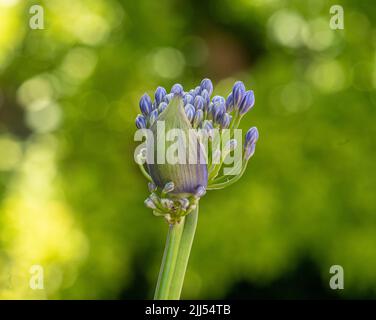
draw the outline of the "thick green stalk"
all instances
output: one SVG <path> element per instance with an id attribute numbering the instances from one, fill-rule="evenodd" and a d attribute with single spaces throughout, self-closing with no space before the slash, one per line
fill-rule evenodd
<path id="1" fill-rule="evenodd" d="M 166 243 L 166 246 L 160 271 L 154 299 L 159 300 L 179 300 L 188 263 L 190 253 L 196 228 L 198 215 L 198 205 L 197 208 L 181 220 L 180 223 L 170 225 Z"/>
<path id="2" fill-rule="evenodd" d="M 198 203 L 197 208 L 190 213 L 186 216 L 184 228 L 183 233 L 180 244 L 178 256 L 173 277 L 171 282 L 171 286 L 169 294 L 169 299 L 179 299 L 180 297 L 184 281 L 186 271 L 189 259 L 191 249 L 194 237 L 197 224 L 198 216 Z"/>

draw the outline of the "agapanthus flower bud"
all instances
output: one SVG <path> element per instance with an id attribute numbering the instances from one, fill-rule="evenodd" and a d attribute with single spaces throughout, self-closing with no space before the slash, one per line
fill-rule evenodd
<path id="1" fill-rule="evenodd" d="M 259 136 L 258 129 L 255 127 L 251 127 L 247 132 L 245 136 L 245 140 L 244 145 L 245 148 L 251 145 L 251 144 L 255 144 L 257 141 Z"/>
<path id="2" fill-rule="evenodd" d="M 246 90 L 245 91 L 245 87 L 242 81 L 238 81 L 234 84 L 232 93 L 233 99 L 233 103 L 235 107 L 238 106 L 241 101 L 242 97 Z"/>
<path id="3" fill-rule="evenodd" d="M 175 184 L 173 182 L 169 182 L 167 183 L 166 183 L 162 191 L 164 193 L 169 193 L 173 191 L 175 187 Z"/>
<path id="4" fill-rule="evenodd" d="M 136 126 L 138 129 L 142 129 L 146 128 L 146 120 L 144 116 L 142 115 L 138 115 L 136 118 L 135 124 L 136 122 Z"/>
<path id="5" fill-rule="evenodd" d="M 165 89 L 166 88 L 160 87 L 158 87 L 155 93 L 155 100 L 156 106 L 159 106 L 161 102 L 162 102 L 164 98 L 167 93 Z"/>
<path id="6" fill-rule="evenodd" d="M 252 157 L 255 151 L 256 145 L 257 144 L 252 144 L 246 148 L 245 151 L 244 156 L 247 161 Z"/>
<path id="7" fill-rule="evenodd" d="M 195 95 L 196 96 L 201 94 L 201 90 L 202 91 L 200 86 L 198 86 L 194 89 Z"/>
<path id="8" fill-rule="evenodd" d="M 207 90 L 205 88 L 201 93 L 201 97 L 203 98 L 204 102 L 204 107 L 209 105 L 210 101 L 210 96 Z"/>
<path id="9" fill-rule="evenodd" d="M 200 86 L 202 90 L 206 89 L 209 94 L 209 96 L 212 94 L 213 90 L 213 85 L 211 81 L 211 80 L 206 78 L 202 80 Z"/>
<path id="10" fill-rule="evenodd" d="M 188 94 L 185 94 L 183 100 L 185 105 L 188 104 L 193 104 L 194 99 L 192 95 Z"/>
<path id="11" fill-rule="evenodd" d="M 154 183 L 150 182 L 148 184 L 148 188 L 151 193 L 155 191 L 156 191 L 157 187 Z"/>
<path id="12" fill-rule="evenodd" d="M 229 128 L 232 117 L 227 113 L 224 113 L 221 119 L 221 122 L 220 123 L 222 128 L 226 129 Z"/>
<path id="13" fill-rule="evenodd" d="M 179 201 L 183 210 L 186 210 L 188 207 L 190 203 L 188 199 L 186 198 L 181 198 L 183 199 L 179 199 Z"/>
<path id="14" fill-rule="evenodd" d="M 155 208 L 156 210 L 156 206 L 153 201 L 149 198 L 147 198 L 144 202 L 144 203 L 146 206 L 147 207 L 154 210 Z"/>
<path id="15" fill-rule="evenodd" d="M 196 96 L 194 102 L 194 106 L 196 110 L 202 110 L 204 107 L 204 103 L 205 103 L 203 98 L 200 96 Z"/>
<path id="16" fill-rule="evenodd" d="M 156 161 L 153 163 L 147 163 L 149 173 L 153 181 L 159 188 L 163 188 L 169 182 L 174 182 L 175 187 L 172 193 L 177 194 L 187 193 L 194 194 L 198 186 L 206 187 L 208 180 L 208 169 L 206 164 L 200 161 L 204 154 L 203 146 L 195 139 L 187 139 L 188 141 L 185 147 L 186 151 L 186 156 L 185 163 L 176 163 L 172 164 L 167 161 L 164 163 L 159 163 Z M 180 129 L 188 138 L 192 125 L 187 117 L 183 105 L 183 98 L 175 97 L 171 102 L 163 113 L 159 115 L 158 121 L 164 121 L 166 133 L 172 129 Z M 159 145 L 164 144 L 167 151 L 170 146 L 177 142 L 165 140 L 165 138 L 157 134 L 157 127 L 156 123 L 151 127 L 154 137 L 154 159 L 157 159 L 157 151 Z M 196 162 L 192 163 L 193 158 L 196 158 Z M 190 146 L 193 142 L 196 146 Z"/>
<path id="17" fill-rule="evenodd" d="M 254 105 L 255 100 L 254 96 L 254 92 L 252 90 L 248 90 L 250 91 L 245 92 L 239 106 L 239 113 L 242 115 L 248 112 Z"/>
<path id="18" fill-rule="evenodd" d="M 153 125 L 153 124 L 156 120 L 158 117 L 158 109 L 157 111 L 156 109 L 152 111 L 149 116 L 149 122 L 150 126 Z"/>
<path id="19" fill-rule="evenodd" d="M 152 111 L 152 103 L 151 99 L 148 94 L 145 93 L 142 97 L 139 104 L 141 112 L 146 116 L 147 115 Z"/>
<path id="20" fill-rule="evenodd" d="M 214 96 L 212 99 L 212 103 L 215 104 L 225 104 L 225 99 L 223 97 L 216 95 L 218 96 Z"/>
<path id="21" fill-rule="evenodd" d="M 167 107 L 167 103 L 165 102 L 161 102 L 158 107 L 158 113 L 162 113 Z"/>
<path id="22" fill-rule="evenodd" d="M 174 84 L 171 89 L 171 93 L 177 96 L 182 96 L 184 91 L 183 86 L 180 84 Z"/>
<path id="23" fill-rule="evenodd" d="M 223 116 L 226 111 L 225 105 L 222 101 L 217 104 L 214 105 L 213 110 L 213 118 L 217 123 L 221 123 L 222 116 Z"/>
<path id="24" fill-rule="evenodd" d="M 201 198 L 204 194 L 205 196 L 206 190 L 207 189 L 203 186 L 198 186 L 196 189 L 196 191 L 194 195 L 195 195 L 195 197 Z"/>
<path id="25" fill-rule="evenodd" d="M 193 122 L 194 129 L 195 128 L 197 128 L 202 121 L 204 117 L 204 114 L 202 110 L 197 110 L 194 117 Z"/>
<path id="26" fill-rule="evenodd" d="M 234 94 L 230 93 L 227 98 L 226 101 L 226 108 L 227 112 L 232 112 L 233 108 L 234 108 L 233 95 Z"/>
<path id="27" fill-rule="evenodd" d="M 165 101 L 168 105 L 172 99 L 174 95 L 171 93 L 167 94 L 166 94 L 164 98 L 164 103 Z"/>
<path id="28" fill-rule="evenodd" d="M 189 104 L 185 106 L 185 112 L 187 117 L 190 122 L 192 122 L 195 115 L 195 108 L 190 104 Z"/>
<path id="29" fill-rule="evenodd" d="M 211 121 L 209 120 L 205 120 L 203 124 L 203 129 L 207 130 L 205 131 L 211 130 L 213 129 L 213 125 Z"/>

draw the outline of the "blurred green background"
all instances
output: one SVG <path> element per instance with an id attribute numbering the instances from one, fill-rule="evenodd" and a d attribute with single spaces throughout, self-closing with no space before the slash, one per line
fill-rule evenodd
<path id="1" fill-rule="evenodd" d="M 242 80 L 255 91 L 256 106 L 241 123 L 244 130 L 255 124 L 261 132 L 257 150 L 244 177 L 229 189 L 209 193 L 201 200 L 199 222 L 182 298 L 376 298 L 376 138 L 376 13 L 374 1 L 276 0 L 179 0 L 62 0 L 36 1 L 0 0 L 0 299 L 40 299 L 83 298 L 128 299 L 152 297 L 164 246 L 167 224 L 144 207 L 143 202 L 148 195 L 147 184 L 134 161 L 134 119 L 138 112 L 138 100 L 145 91 L 151 94 L 159 84 L 169 88 L 178 81 L 188 90 L 206 76 L 213 80 L 216 94 L 227 94 L 235 80 Z M 344 266 L 346 289 L 334 291 L 329 288 L 329 268 L 333 265 Z M 344 6 L 345 30 L 329 29 L 329 8 L 335 4 Z M 34 4 L 43 5 L 45 30 L 29 29 L 29 7 Z M 44 291 L 29 288 L 30 268 L 35 263 L 44 267 Z"/>

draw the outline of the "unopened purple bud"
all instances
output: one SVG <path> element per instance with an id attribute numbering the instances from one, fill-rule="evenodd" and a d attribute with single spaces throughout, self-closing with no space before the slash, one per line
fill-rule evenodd
<path id="1" fill-rule="evenodd" d="M 210 102 L 210 96 L 207 90 L 205 88 L 201 93 L 201 97 L 203 98 L 204 102 L 205 105 L 208 106 Z"/>
<path id="2" fill-rule="evenodd" d="M 232 117 L 227 113 L 224 113 L 223 117 L 222 115 L 221 124 L 222 128 L 227 129 L 230 125 Z"/>
<path id="3" fill-rule="evenodd" d="M 193 122 L 193 125 L 196 129 L 202 121 L 204 117 L 204 115 L 203 110 L 200 109 L 196 111 Z"/>
<path id="4" fill-rule="evenodd" d="M 147 198 L 144 202 L 144 203 L 146 206 L 147 207 L 151 209 L 156 209 L 156 206 L 153 201 L 149 198 Z"/>
<path id="5" fill-rule="evenodd" d="M 209 120 L 205 120 L 202 127 L 203 127 L 203 129 L 207 130 L 211 130 L 213 129 L 213 125 L 211 121 Z"/>
<path id="6" fill-rule="evenodd" d="M 147 115 L 151 112 L 152 108 L 152 103 L 151 99 L 148 94 L 145 93 L 140 100 L 140 102 L 139 104 L 141 112 L 145 115 Z"/>
<path id="7" fill-rule="evenodd" d="M 248 112 L 254 105 L 255 100 L 254 93 L 252 90 L 248 90 L 250 91 L 245 92 L 239 106 L 239 113 L 242 115 Z"/>
<path id="8" fill-rule="evenodd" d="M 157 120 L 158 116 L 158 109 L 157 111 L 156 109 L 152 111 L 149 116 L 149 122 L 150 126 L 154 124 L 153 123 Z"/>
<path id="9" fill-rule="evenodd" d="M 209 94 L 209 96 L 212 94 L 213 90 L 213 85 L 211 80 L 206 78 L 207 79 L 203 79 L 200 86 L 202 90 L 206 89 Z"/>
<path id="10" fill-rule="evenodd" d="M 214 120 L 218 123 L 222 123 L 221 122 L 222 117 L 226 111 L 226 109 L 224 103 L 221 103 L 214 105 L 213 110 L 213 116 Z"/>
<path id="11" fill-rule="evenodd" d="M 225 103 L 225 99 L 223 97 L 216 95 L 218 96 L 214 96 L 212 99 L 212 103 L 215 104 L 223 104 Z"/>
<path id="12" fill-rule="evenodd" d="M 227 98 L 226 101 L 226 108 L 227 112 L 232 112 L 233 108 L 234 108 L 233 95 L 234 94 L 230 93 Z"/>
<path id="13" fill-rule="evenodd" d="M 192 122 L 193 119 L 195 115 L 195 109 L 192 104 L 187 104 L 185 107 L 185 112 L 187 117 L 190 122 Z"/>
<path id="14" fill-rule="evenodd" d="M 166 109 L 168 105 L 167 104 L 166 102 L 161 102 L 158 107 L 158 112 L 161 113 Z"/>
<path id="15" fill-rule="evenodd" d="M 164 100 L 167 104 L 169 104 L 173 97 L 173 94 L 170 93 L 170 94 L 165 95 Z"/>
<path id="16" fill-rule="evenodd" d="M 196 110 L 202 110 L 204 107 L 204 99 L 200 96 L 196 96 L 195 100 L 194 101 L 194 105 Z"/>
<path id="17" fill-rule="evenodd" d="M 245 137 L 244 147 L 246 148 L 250 146 L 251 145 L 256 143 L 259 137 L 258 129 L 255 127 L 253 127 L 249 129 L 246 134 Z"/>
<path id="18" fill-rule="evenodd" d="M 178 96 L 183 96 L 183 94 L 184 90 L 182 85 L 180 84 L 177 84 L 173 85 L 171 89 L 171 93 Z"/>
<path id="19" fill-rule="evenodd" d="M 241 101 L 242 97 L 246 90 L 245 91 L 245 87 L 242 81 L 238 81 L 234 84 L 232 93 L 233 97 L 233 102 L 234 106 L 238 106 Z"/>
<path id="20" fill-rule="evenodd" d="M 198 186 L 195 193 L 195 197 L 199 198 L 203 196 L 203 194 L 204 196 L 206 192 L 206 188 L 203 186 Z"/>
<path id="21" fill-rule="evenodd" d="M 156 191 L 157 187 L 154 183 L 150 182 L 149 181 L 148 186 L 149 192 L 153 192 Z"/>
<path id="22" fill-rule="evenodd" d="M 183 199 L 179 199 L 179 201 L 183 210 L 186 210 L 188 207 L 190 203 L 188 199 L 186 198 L 181 198 Z"/>
<path id="23" fill-rule="evenodd" d="M 166 88 L 160 87 L 158 87 L 155 93 L 155 100 L 156 106 L 159 106 L 161 102 L 162 102 L 164 98 L 167 93 L 165 89 Z"/>
<path id="24" fill-rule="evenodd" d="M 142 115 L 138 115 L 136 118 L 135 124 L 136 122 L 136 126 L 138 129 L 142 129 L 146 128 L 146 120 L 144 116 Z"/>
<path id="25" fill-rule="evenodd" d="M 256 144 L 253 144 L 249 145 L 246 149 L 245 147 L 245 152 L 244 156 L 246 160 L 248 160 L 253 156 L 255 152 Z"/>
<path id="26" fill-rule="evenodd" d="M 175 184 L 173 182 L 169 182 L 167 183 L 166 183 L 162 191 L 164 193 L 169 193 L 173 191 L 175 187 Z"/>
<path id="27" fill-rule="evenodd" d="M 189 104 L 193 104 L 193 100 L 194 100 L 192 95 L 188 94 L 186 94 L 183 99 L 184 103 L 184 105 Z"/>
<path id="28" fill-rule="evenodd" d="M 201 90 L 202 91 L 200 86 L 198 86 L 194 89 L 195 95 L 196 96 L 201 94 Z"/>

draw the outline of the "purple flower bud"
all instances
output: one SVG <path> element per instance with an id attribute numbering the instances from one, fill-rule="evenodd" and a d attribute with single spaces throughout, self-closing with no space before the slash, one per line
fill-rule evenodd
<path id="1" fill-rule="evenodd" d="M 198 186 L 195 193 L 195 197 L 199 198 L 203 196 L 203 194 L 204 196 L 206 192 L 206 188 L 205 187 L 200 185 L 201 186 Z"/>
<path id="2" fill-rule="evenodd" d="M 157 111 L 156 109 L 152 111 L 149 116 L 149 123 L 151 127 L 156 120 L 157 120 L 158 116 L 158 109 Z"/>
<path id="3" fill-rule="evenodd" d="M 222 117 L 226 111 L 225 104 L 220 102 L 219 104 L 214 105 L 213 110 L 213 118 L 217 123 L 221 123 L 221 122 Z"/>
<path id="4" fill-rule="evenodd" d="M 166 109 L 168 105 L 167 104 L 166 102 L 161 102 L 158 107 L 158 112 L 161 113 Z"/>
<path id="5" fill-rule="evenodd" d="M 201 97 L 203 98 L 204 102 L 204 107 L 209 105 L 210 103 L 210 96 L 207 90 L 205 88 L 201 93 Z"/>
<path id="6" fill-rule="evenodd" d="M 181 198 L 183 199 L 179 199 L 179 201 L 183 210 L 186 210 L 188 207 L 190 203 L 188 199 L 186 198 Z"/>
<path id="7" fill-rule="evenodd" d="M 193 119 L 195 115 L 195 109 L 191 104 L 187 104 L 185 107 L 185 112 L 187 117 L 190 122 L 192 122 Z"/>
<path id="8" fill-rule="evenodd" d="M 207 79 L 203 79 L 200 86 L 202 90 L 206 89 L 209 94 L 209 96 L 212 94 L 213 90 L 213 85 L 211 80 L 206 78 Z"/>
<path id="9" fill-rule="evenodd" d="M 152 108 L 152 103 L 151 99 L 148 94 L 145 93 L 140 100 L 140 102 L 139 104 L 141 112 L 145 115 L 147 115 L 151 112 Z"/>
<path id="10" fill-rule="evenodd" d="M 147 198 L 144 202 L 144 203 L 146 206 L 147 207 L 151 209 L 156 209 L 156 206 L 153 201 L 149 198 Z"/>
<path id="11" fill-rule="evenodd" d="M 254 105 L 255 100 L 254 93 L 251 89 L 244 94 L 239 106 L 239 113 L 242 115 L 248 112 Z"/>
<path id="12" fill-rule="evenodd" d="M 213 129 L 213 125 L 211 121 L 209 120 L 204 120 L 202 127 L 203 129 L 208 131 Z"/>
<path id="13" fill-rule="evenodd" d="M 227 112 L 232 112 L 232 111 L 234 107 L 233 99 L 233 95 L 234 94 L 230 93 L 227 98 L 226 101 L 226 108 Z"/>
<path id="14" fill-rule="evenodd" d="M 202 121 L 204 117 L 204 115 L 203 110 L 200 109 L 196 111 L 193 122 L 193 125 L 196 129 Z"/>
<path id="15" fill-rule="evenodd" d="M 223 97 L 216 95 L 218 96 L 214 96 L 212 99 L 212 103 L 214 104 L 218 104 L 222 103 L 220 104 L 224 103 L 223 104 L 225 103 L 225 99 Z"/>
<path id="16" fill-rule="evenodd" d="M 195 95 L 196 96 L 201 94 L 201 90 L 202 91 L 200 86 L 198 86 L 194 89 Z"/>
<path id="17" fill-rule="evenodd" d="M 204 106 L 204 99 L 200 96 L 196 96 L 195 100 L 194 101 L 194 106 L 196 110 L 202 110 Z"/>
<path id="18" fill-rule="evenodd" d="M 157 187 L 154 183 L 150 182 L 149 181 L 148 186 L 149 192 L 153 192 L 156 191 Z"/>
<path id="19" fill-rule="evenodd" d="M 232 93 L 233 99 L 233 103 L 235 107 L 238 106 L 241 101 L 242 97 L 246 90 L 245 91 L 245 87 L 242 81 L 238 81 L 234 84 Z"/>
<path id="20" fill-rule="evenodd" d="M 182 85 L 180 84 L 177 84 L 173 85 L 171 89 L 171 93 L 177 96 L 183 96 L 183 94 L 184 90 Z"/>
<path id="21" fill-rule="evenodd" d="M 259 137 L 258 129 L 255 127 L 251 127 L 247 132 L 245 136 L 244 148 L 246 148 L 250 146 L 251 145 L 256 143 Z"/>
<path id="22" fill-rule="evenodd" d="M 245 152 L 244 156 L 246 160 L 248 160 L 253 156 L 255 152 L 256 144 L 253 144 L 249 145 L 246 149 L 245 147 Z"/>
<path id="23" fill-rule="evenodd" d="M 173 191 L 175 187 L 175 184 L 173 182 L 169 182 L 167 183 L 166 183 L 162 191 L 164 193 L 169 193 Z"/>
<path id="24" fill-rule="evenodd" d="M 142 115 L 138 115 L 136 118 L 135 124 L 136 122 L 136 126 L 138 129 L 142 129 L 146 128 L 146 120 L 144 116 Z"/>
<path id="25" fill-rule="evenodd" d="M 220 123 L 222 127 L 222 128 L 227 129 L 230 125 L 232 117 L 227 113 L 224 113 L 221 119 L 221 123 Z"/>
<path id="26" fill-rule="evenodd" d="M 170 94 L 165 95 L 164 99 L 164 103 L 165 101 L 168 105 L 169 104 L 173 97 L 173 94 L 170 93 Z"/>
<path id="27" fill-rule="evenodd" d="M 194 100 L 193 96 L 189 94 L 185 94 L 183 100 L 185 105 L 188 104 L 193 104 L 193 100 Z"/>
<path id="28" fill-rule="evenodd" d="M 165 89 L 166 88 L 160 87 L 158 87 L 155 93 L 155 100 L 156 106 L 160 106 L 159 105 L 163 100 L 165 96 L 167 93 Z"/>

